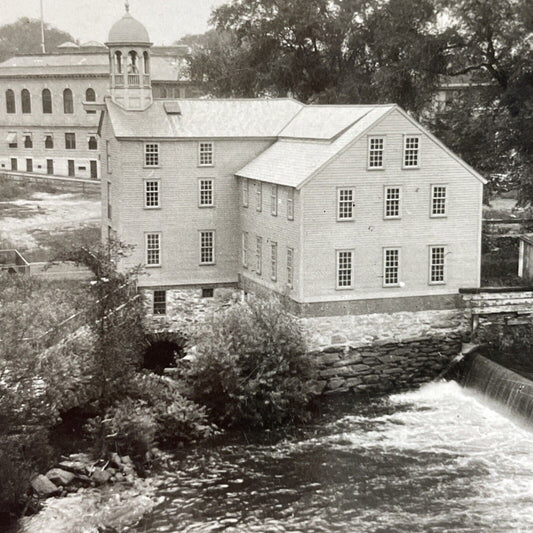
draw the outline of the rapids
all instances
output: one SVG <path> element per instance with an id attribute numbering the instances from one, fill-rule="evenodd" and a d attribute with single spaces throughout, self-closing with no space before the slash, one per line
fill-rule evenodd
<path id="1" fill-rule="evenodd" d="M 303 533 L 334 532 L 358 533 L 437 532 L 494 532 L 533 531 L 533 441 L 531 434 L 489 408 L 454 382 L 429 384 L 420 390 L 362 403 L 347 399 L 345 404 L 324 415 L 315 424 L 283 436 L 254 438 L 248 436 L 186 451 L 177 458 L 173 469 L 155 480 L 160 504 L 136 526 L 126 530 L 132 533 L 193 532 L 260 533 L 279 532 Z"/>

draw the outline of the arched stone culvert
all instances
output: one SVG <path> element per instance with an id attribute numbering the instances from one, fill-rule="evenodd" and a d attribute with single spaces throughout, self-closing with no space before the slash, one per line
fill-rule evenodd
<path id="1" fill-rule="evenodd" d="M 146 345 L 143 354 L 143 367 L 158 373 L 163 373 L 164 369 L 176 366 L 176 361 L 182 358 L 186 354 L 184 349 L 186 342 L 186 338 L 181 334 L 177 332 L 157 332 L 146 335 Z"/>

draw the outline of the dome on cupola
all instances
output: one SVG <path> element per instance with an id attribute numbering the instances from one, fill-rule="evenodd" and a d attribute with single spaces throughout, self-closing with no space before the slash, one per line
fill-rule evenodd
<path id="1" fill-rule="evenodd" d="M 151 44 L 150 41 L 149 35 L 144 25 L 131 16 L 128 10 L 121 19 L 114 24 L 110 30 L 107 45 L 133 44 Z"/>

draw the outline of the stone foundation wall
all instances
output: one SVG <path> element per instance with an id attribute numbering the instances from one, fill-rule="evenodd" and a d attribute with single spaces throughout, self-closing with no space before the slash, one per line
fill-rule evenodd
<path id="1" fill-rule="evenodd" d="M 213 297 L 202 297 L 202 288 L 172 288 L 160 287 L 166 290 L 166 301 L 167 313 L 163 315 L 153 315 L 153 289 L 144 288 L 140 289 L 145 306 L 148 325 L 155 330 L 183 331 L 201 321 L 212 313 L 226 308 L 242 298 L 242 292 L 237 289 L 229 287 L 215 287 L 213 291 Z"/>
<path id="2" fill-rule="evenodd" d="M 320 351 L 311 352 L 311 355 L 317 358 L 319 365 L 320 386 L 323 394 L 333 394 L 351 391 L 357 394 L 370 394 L 405 391 L 419 386 L 436 378 L 447 366 L 453 358 L 461 352 L 461 346 L 464 339 L 460 331 L 445 336 L 424 338 L 402 342 L 375 342 L 370 346 L 351 348 L 328 347 Z"/>
<path id="3" fill-rule="evenodd" d="M 300 318 L 310 350 L 318 350 L 334 345 L 341 348 L 348 346 L 354 347 L 372 344 L 376 342 L 405 342 L 415 339 L 431 337 L 443 337 L 447 335 L 458 333 L 466 337 L 470 330 L 470 314 L 464 310 L 456 309 L 452 310 L 427 311 L 335 316 Z"/>

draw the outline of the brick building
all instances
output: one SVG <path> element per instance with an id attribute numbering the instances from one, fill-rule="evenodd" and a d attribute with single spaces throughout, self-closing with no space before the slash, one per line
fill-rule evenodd
<path id="1" fill-rule="evenodd" d="M 482 190 L 484 179 L 396 105 L 342 106 L 306 106 L 292 99 L 197 99 L 153 100 L 148 86 L 125 89 L 112 81 L 111 93 L 104 103 L 86 106 L 104 112 L 99 131 L 103 143 L 102 228 L 104 237 L 114 235 L 136 247 L 126 265 L 145 264 L 147 273 L 139 283 L 152 300 L 155 314 L 166 312 L 175 295 L 211 295 L 222 287 L 240 287 L 249 291 L 282 294 L 297 312 L 310 315 L 327 315 L 453 308 L 458 304 L 458 288 L 479 286 L 480 278 Z M 124 43 L 110 46 L 111 57 L 131 51 L 150 62 L 150 46 L 146 30 L 138 28 L 124 30 Z M 118 64 L 115 59 L 110 66 L 113 81 Z"/>
<path id="2" fill-rule="evenodd" d="M 0 64 L 0 170 L 13 170 L 88 178 L 100 178 L 100 149 L 97 134 L 99 116 L 94 110 L 85 111 L 82 102 L 102 102 L 109 90 L 109 65 L 108 50 L 104 44 L 92 41 L 79 46 L 74 43 L 65 43 L 52 53 L 15 56 Z M 151 49 L 150 79 L 153 98 L 186 97 L 197 94 L 187 78 L 186 57 L 189 51 L 186 46 L 155 47 Z M 126 58 L 124 63 L 125 71 L 137 68 Z M 142 79 L 133 77 L 130 81 L 140 83 Z M 120 34 L 111 35 L 114 39 L 120 41 Z M 132 22 L 132 17 L 126 15 L 125 20 Z"/>

